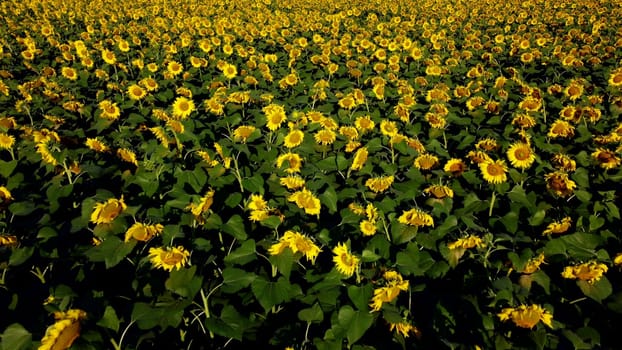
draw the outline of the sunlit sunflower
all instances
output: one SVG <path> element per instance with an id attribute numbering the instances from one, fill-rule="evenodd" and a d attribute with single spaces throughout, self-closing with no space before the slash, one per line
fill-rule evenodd
<path id="1" fill-rule="evenodd" d="M 74 68 L 68 67 L 62 67 L 61 69 L 61 73 L 63 77 L 70 80 L 74 80 L 74 81 L 78 79 L 78 75 L 76 70 Z"/>
<path id="2" fill-rule="evenodd" d="M 92 213 L 90 217 L 90 222 L 97 224 L 109 224 L 113 222 L 115 218 L 119 216 L 127 207 L 123 199 L 122 195 L 120 199 L 112 198 L 109 199 L 105 202 L 96 204 Z"/>
<path id="3" fill-rule="evenodd" d="M 233 136 L 234 140 L 239 141 L 246 143 L 248 139 L 256 129 L 254 126 L 250 125 L 244 125 L 237 127 L 233 132 Z"/>
<path id="4" fill-rule="evenodd" d="M 574 136 L 575 128 L 565 120 L 557 119 L 551 126 L 547 135 L 548 137 L 555 138 L 569 138 Z"/>
<path id="5" fill-rule="evenodd" d="M 353 162 L 350 168 L 350 169 L 355 171 L 357 170 L 361 170 L 365 164 L 367 160 L 368 156 L 368 151 L 366 147 L 361 147 L 363 148 L 358 149 L 354 156 Z"/>
<path id="6" fill-rule="evenodd" d="M 561 234 L 566 232 L 571 228 L 572 224 L 572 219 L 569 217 L 565 217 L 560 221 L 554 221 L 547 225 L 546 229 L 544 230 L 542 234 L 544 235 L 557 234 Z"/>
<path id="7" fill-rule="evenodd" d="M 285 136 L 284 141 L 284 146 L 288 148 L 293 148 L 298 146 L 303 142 L 304 138 L 304 134 L 305 133 L 300 130 L 296 129 L 291 129 L 289 133 Z"/>
<path id="8" fill-rule="evenodd" d="M 4 206 L 10 202 L 13 198 L 10 191 L 4 186 L 0 186 L 0 206 Z"/>
<path id="9" fill-rule="evenodd" d="M 150 77 L 146 78 L 144 78 L 140 80 L 139 84 L 144 87 L 147 91 L 152 92 L 156 91 L 159 87 L 159 86 L 158 82 L 154 79 Z"/>
<path id="10" fill-rule="evenodd" d="M 184 68 L 182 64 L 176 61 L 170 61 L 167 65 L 167 71 L 170 75 L 174 77 L 177 76 L 182 73 Z"/>
<path id="11" fill-rule="evenodd" d="M 439 162 L 438 158 L 434 155 L 427 153 L 425 153 L 420 155 L 416 158 L 414 162 L 414 166 L 418 169 L 423 170 L 429 170 L 435 167 Z"/>
<path id="12" fill-rule="evenodd" d="M 109 120 L 116 120 L 120 117 L 121 113 L 121 109 L 119 108 L 115 102 L 112 102 L 108 100 L 104 100 L 99 103 L 99 108 L 101 112 L 99 117 Z"/>
<path id="13" fill-rule="evenodd" d="M 553 317 L 551 313 L 540 306 L 534 304 L 532 305 L 521 305 L 516 308 L 504 308 L 501 313 L 497 314 L 500 320 L 504 322 L 510 320 L 517 326 L 523 328 L 531 329 L 541 322 L 552 329 L 552 319 Z"/>
<path id="14" fill-rule="evenodd" d="M 409 337 L 412 332 L 417 338 L 421 336 L 421 331 L 416 327 L 411 324 L 412 323 L 405 321 L 403 321 L 398 323 L 394 323 L 390 322 L 389 325 L 389 329 L 390 331 L 394 331 L 394 329 L 396 333 L 400 334 L 405 338 Z"/>
<path id="15" fill-rule="evenodd" d="M 276 163 L 278 168 L 281 168 L 282 165 L 286 163 L 287 167 L 285 170 L 288 174 L 300 172 L 302 165 L 302 159 L 299 154 L 289 152 L 284 154 L 283 154 L 278 157 Z"/>
<path id="16" fill-rule="evenodd" d="M 315 133 L 314 138 L 317 143 L 321 145 L 331 145 L 336 139 L 336 134 L 333 130 L 325 128 L 324 128 Z"/>
<path id="17" fill-rule="evenodd" d="M 561 275 L 565 278 L 570 279 L 576 279 L 586 281 L 591 284 L 598 281 L 603 277 L 604 273 L 608 271 L 608 266 L 604 264 L 593 260 L 588 262 L 572 266 L 566 266 L 563 271 Z"/>
<path id="18" fill-rule="evenodd" d="M 528 114 L 524 113 L 520 113 L 515 116 L 512 120 L 511 124 L 515 126 L 517 126 L 523 129 L 533 128 L 536 124 L 536 122 L 534 118 Z"/>
<path id="19" fill-rule="evenodd" d="M 154 268 L 160 268 L 167 271 L 180 270 L 188 264 L 190 253 L 182 246 L 175 247 L 167 247 L 149 248 L 149 258 Z"/>
<path id="20" fill-rule="evenodd" d="M 553 166 L 557 168 L 566 172 L 572 172 L 576 170 L 576 161 L 569 157 L 568 155 L 560 153 L 556 153 L 551 159 L 551 162 Z"/>
<path id="21" fill-rule="evenodd" d="M 375 125 L 375 123 L 368 114 L 367 116 L 359 117 L 355 120 L 355 126 L 361 133 L 365 133 L 374 129 Z"/>
<path id="22" fill-rule="evenodd" d="M 602 169 L 613 169 L 619 167 L 621 163 L 621 158 L 617 156 L 614 152 L 603 148 L 597 148 L 591 155 L 598 163 Z"/>
<path id="23" fill-rule="evenodd" d="M 368 220 L 362 220 L 360 223 L 359 227 L 361 231 L 364 236 L 371 236 L 375 234 L 377 230 L 376 223 L 372 221 Z"/>
<path id="24" fill-rule="evenodd" d="M 47 328 L 38 350 L 54 350 L 69 349 L 75 340 L 79 337 L 81 328 L 80 321 L 86 318 L 86 312 L 79 309 L 71 309 L 64 312 L 56 312 L 54 315 L 56 322 Z"/>
<path id="25" fill-rule="evenodd" d="M 267 121 L 266 126 L 269 130 L 274 131 L 280 128 L 281 124 L 286 121 L 287 117 L 285 113 L 285 110 L 283 106 L 272 104 L 266 106 L 262 109 L 266 117 Z"/>
<path id="26" fill-rule="evenodd" d="M 293 175 L 294 176 L 289 176 L 280 178 L 280 184 L 285 187 L 289 190 L 293 190 L 298 189 L 304 187 L 305 183 L 305 180 L 299 176 Z"/>
<path id="27" fill-rule="evenodd" d="M 113 65 L 116 63 L 116 56 L 114 53 L 114 52 L 107 50 L 103 50 L 101 54 L 102 55 L 102 59 L 108 64 Z"/>
<path id="28" fill-rule="evenodd" d="M 222 69 L 223 74 L 226 78 L 230 80 L 236 77 L 238 73 L 236 66 L 232 64 L 228 64 L 228 63 L 224 65 Z"/>
<path id="29" fill-rule="evenodd" d="M 398 217 L 398 222 L 406 225 L 419 227 L 426 226 L 434 226 L 434 222 L 433 217 L 417 208 L 406 211 L 405 210 L 399 218 Z"/>
<path id="30" fill-rule="evenodd" d="M 467 166 L 462 159 L 452 158 L 447 161 L 448 162 L 444 165 L 443 170 L 448 173 L 455 177 L 462 175 L 463 172 L 467 170 Z"/>
<path id="31" fill-rule="evenodd" d="M 160 224 L 151 225 L 143 224 L 145 223 L 136 222 L 126 231 L 125 238 L 125 242 L 128 242 L 132 239 L 139 241 L 145 242 L 149 240 L 155 236 L 162 233 L 164 226 Z"/>
<path id="32" fill-rule="evenodd" d="M 2 132 L 0 132 L 0 149 L 12 149 L 12 148 L 15 143 L 15 137 Z"/>
<path id="33" fill-rule="evenodd" d="M 448 197 L 452 199 L 454 195 L 454 191 L 449 187 L 444 185 L 432 185 L 428 187 L 423 191 L 423 192 L 431 195 L 438 199 L 442 199 Z"/>
<path id="34" fill-rule="evenodd" d="M 108 152 L 109 151 L 109 147 L 104 143 L 95 138 L 87 138 L 85 144 L 88 148 L 97 152 L 100 153 Z"/>
<path id="35" fill-rule="evenodd" d="M 374 293 L 370 305 L 371 311 L 380 311 L 384 303 L 389 303 L 395 300 L 399 296 L 400 292 L 408 290 L 409 286 L 409 281 L 404 279 L 397 271 L 388 270 L 383 274 L 385 286 L 374 289 Z"/>
<path id="36" fill-rule="evenodd" d="M 284 233 L 284 234 L 279 240 L 279 242 L 272 245 L 269 250 L 270 255 L 280 255 L 286 248 L 290 248 L 294 254 L 300 252 L 309 262 L 314 263 L 321 250 L 310 238 L 298 232 L 289 230 Z"/>
<path id="37" fill-rule="evenodd" d="M 135 164 L 133 165 L 138 166 L 138 162 L 136 156 L 136 154 L 131 150 L 124 148 L 119 148 L 121 149 L 117 149 L 117 156 L 120 158 L 124 161 L 128 163 Z"/>
<path id="38" fill-rule="evenodd" d="M 565 197 L 573 193 L 574 189 L 576 188 L 576 184 L 573 180 L 569 179 L 568 174 L 560 171 L 556 171 L 554 172 L 545 174 L 544 178 L 547 184 L 547 188 L 558 196 Z"/>
<path id="39" fill-rule="evenodd" d="M 513 166 L 520 169 L 527 169 L 532 165 L 535 160 L 535 155 L 529 144 L 521 142 L 516 142 L 510 146 L 506 153 L 509 160 L 512 165 Z"/>
<path id="40" fill-rule="evenodd" d="M 360 259 L 356 256 L 351 253 L 349 249 L 345 243 L 339 243 L 332 251 L 334 255 L 333 260 L 336 268 L 339 272 L 347 277 L 351 277 L 358 268 L 360 263 Z"/>
<path id="41" fill-rule="evenodd" d="M 319 199 L 311 192 L 305 188 L 293 193 L 288 197 L 288 201 L 295 202 L 298 207 L 304 210 L 306 214 L 319 216 L 321 209 L 321 204 Z"/>
<path id="42" fill-rule="evenodd" d="M 610 75 L 608 81 L 609 85 L 617 88 L 622 87 L 622 69 L 618 69 L 610 73 Z"/>
<path id="43" fill-rule="evenodd" d="M 508 170 L 504 160 L 498 160 L 494 161 L 492 160 L 488 160 L 478 164 L 480 169 L 482 173 L 483 178 L 488 182 L 494 184 L 499 184 L 507 181 L 507 174 L 506 174 Z"/>
<path id="44" fill-rule="evenodd" d="M 394 176 L 390 175 L 391 176 L 383 176 L 371 178 L 366 181 L 365 186 L 369 188 L 372 191 L 376 193 L 381 193 L 385 191 L 390 187 L 394 180 Z"/>
<path id="45" fill-rule="evenodd" d="M 397 125 L 395 121 L 391 121 L 389 120 L 383 119 L 380 124 L 380 130 L 382 134 L 390 137 L 395 135 L 399 132 L 398 131 Z"/>
<path id="46" fill-rule="evenodd" d="M 182 96 L 177 97 L 172 106 L 172 115 L 175 119 L 182 120 L 188 118 L 191 113 L 195 110 L 195 105 L 193 100 L 187 98 Z"/>
<path id="47" fill-rule="evenodd" d="M 135 100 L 140 100 L 144 98 L 147 94 L 147 92 L 137 84 L 133 84 L 128 87 L 127 92 L 130 99 Z"/>

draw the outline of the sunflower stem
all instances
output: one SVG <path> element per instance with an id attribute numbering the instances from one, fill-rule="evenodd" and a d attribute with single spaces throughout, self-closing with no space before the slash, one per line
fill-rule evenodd
<path id="1" fill-rule="evenodd" d="M 492 215 L 493 209 L 495 203 L 496 197 L 496 193 L 497 192 L 493 191 L 491 198 L 489 210 L 489 217 L 493 216 Z"/>

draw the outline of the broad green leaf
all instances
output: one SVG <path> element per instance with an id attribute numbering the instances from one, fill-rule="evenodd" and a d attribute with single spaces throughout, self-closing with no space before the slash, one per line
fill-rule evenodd
<path id="1" fill-rule="evenodd" d="M 9 161 L 4 161 L 0 160 L 0 175 L 5 178 L 9 178 L 9 177 L 12 173 L 16 167 L 18 163 L 17 159 Z"/>
<path id="2" fill-rule="evenodd" d="M 230 263 L 243 265 L 247 263 L 256 259 L 257 258 L 255 248 L 256 250 L 255 240 L 247 240 L 242 243 L 241 246 L 229 253 L 224 259 L 225 262 Z"/>
<path id="3" fill-rule="evenodd" d="M 302 292 L 299 286 L 290 284 L 286 279 L 282 277 L 276 282 L 272 282 L 260 277 L 259 277 L 251 283 L 251 290 L 263 308 L 267 312 L 274 306 L 289 300 L 294 296 L 302 294 Z"/>
<path id="4" fill-rule="evenodd" d="M 241 341 L 243 340 L 244 331 L 249 328 L 250 324 L 248 317 L 241 314 L 231 305 L 225 305 L 219 317 L 212 317 L 205 319 L 205 324 L 206 328 L 215 334 L 225 337 L 235 339 Z"/>
<path id="5" fill-rule="evenodd" d="M 6 328 L 0 337 L 1 341 L 0 350 L 20 350 L 27 349 L 31 348 L 32 334 L 19 323 L 13 323 Z"/>
<path id="6" fill-rule="evenodd" d="M 269 259 L 272 264 L 277 267 L 278 271 L 287 279 L 289 279 L 292 267 L 294 263 L 294 254 L 292 250 L 288 248 L 283 250 L 280 254 L 270 256 Z"/>
<path id="7" fill-rule="evenodd" d="M 594 348 L 589 344 L 585 343 L 577 334 L 569 330 L 565 329 L 566 330 L 562 330 L 562 334 L 571 342 L 575 350 L 584 350 L 582 349 L 588 350 Z"/>
<path id="8" fill-rule="evenodd" d="M 252 193 L 258 193 L 263 195 L 264 193 L 264 181 L 263 177 L 259 174 L 257 174 L 252 177 L 248 178 L 242 180 L 242 184 L 245 190 L 246 190 Z"/>
<path id="9" fill-rule="evenodd" d="M 612 294 L 613 289 L 611 284 L 607 278 L 604 275 L 601 279 L 593 283 L 581 280 L 577 281 L 577 284 L 583 293 L 588 297 L 600 303 L 605 299 Z"/>
<path id="10" fill-rule="evenodd" d="M 193 300 L 194 297 L 201 287 L 203 276 L 195 276 L 197 266 L 192 266 L 189 268 L 173 270 L 169 273 L 169 278 L 165 282 L 166 289 L 179 295 Z"/>
<path id="11" fill-rule="evenodd" d="M 298 318 L 303 321 L 310 323 L 315 322 L 322 322 L 324 318 L 324 314 L 322 309 L 318 303 L 314 303 L 312 307 L 300 310 L 298 313 Z"/>
<path id="12" fill-rule="evenodd" d="M 15 202 L 10 204 L 8 208 L 11 213 L 16 216 L 26 216 L 30 214 L 34 211 L 36 210 L 36 208 L 35 204 L 29 201 L 24 201 L 22 202 Z"/>
<path id="13" fill-rule="evenodd" d="M 101 244 L 88 250 L 85 254 L 92 262 L 104 262 L 107 269 L 114 267 L 126 257 L 134 248 L 137 242 L 133 240 L 126 243 L 115 236 L 110 236 L 104 240 Z"/>
<path id="14" fill-rule="evenodd" d="M 97 325 L 114 330 L 117 333 L 119 329 L 120 321 L 115 310 L 112 306 L 108 305 L 106 308 L 102 317 L 97 323 Z"/>
<path id="15" fill-rule="evenodd" d="M 254 273 L 250 272 L 240 269 L 231 267 L 226 267 L 228 268 L 223 269 L 222 276 L 223 274 L 223 284 L 222 291 L 229 293 L 233 293 L 237 292 L 242 289 L 247 287 L 258 277 Z"/>
<path id="16" fill-rule="evenodd" d="M 338 209 L 337 204 L 337 195 L 334 188 L 331 186 L 329 186 L 324 193 L 319 196 L 321 203 L 325 205 L 329 210 L 330 214 L 336 213 Z"/>
<path id="17" fill-rule="evenodd" d="M 356 286 L 352 286 L 348 287 L 347 292 L 350 299 L 357 309 L 365 311 L 369 309 L 368 305 L 373 295 L 373 288 L 371 284 L 366 284 L 360 287 Z"/>
<path id="18" fill-rule="evenodd" d="M 9 259 L 9 265 L 12 266 L 18 266 L 22 264 L 28 260 L 33 254 L 35 249 L 33 246 L 24 246 L 26 247 L 21 247 L 13 249 L 11 253 L 11 255 Z"/>
<path id="19" fill-rule="evenodd" d="M 240 215 L 234 214 L 222 227 L 222 231 L 229 234 L 235 238 L 239 240 L 245 240 L 248 236 L 246 233 L 244 221 Z"/>
<path id="20" fill-rule="evenodd" d="M 407 275 L 412 274 L 415 276 L 423 276 L 425 273 L 435 262 L 428 252 L 419 250 L 416 246 L 410 243 L 405 251 L 399 252 L 397 255 L 397 268 L 403 273 Z"/>
<path id="21" fill-rule="evenodd" d="M 338 318 L 339 325 L 345 329 L 348 342 L 351 346 L 362 337 L 372 324 L 374 320 L 374 316 L 367 311 L 356 311 L 347 305 L 339 309 Z"/>

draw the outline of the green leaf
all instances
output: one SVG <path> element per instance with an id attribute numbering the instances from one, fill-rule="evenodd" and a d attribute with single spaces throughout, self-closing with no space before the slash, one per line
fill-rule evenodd
<path id="1" fill-rule="evenodd" d="M 192 303 L 189 301 L 176 301 L 169 303 L 162 303 L 157 306 L 151 306 L 145 303 L 139 302 L 134 305 L 131 316 L 132 320 L 134 320 L 140 329 L 145 330 L 151 329 L 159 326 L 163 329 L 170 327 L 177 327 L 181 321 L 186 307 Z"/>
<path id="2" fill-rule="evenodd" d="M 257 258 L 255 248 L 256 250 L 255 240 L 247 240 L 242 243 L 240 247 L 236 249 L 227 255 L 224 259 L 225 262 L 230 263 L 243 265 L 247 263 L 256 259 Z"/>
<path id="3" fill-rule="evenodd" d="M 531 214 L 535 209 L 535 203 L 534 198 L 528 198 L 527 194 L 523 188 L 519 185 L 515 185 L 511 191 L 507 192 L 508 198 L 513 202 L 522 204 L 526 208 L 527 208 Z"/>
<path id="4" fill-rule="evenodd" d="M 205 319 L 205 327 L 216 334 L 224 337 L 231 338 L 241 341 L 243 338 L 244 331 L 250 326 L 250 322 L 246 316 L 242 315 L 231 305 L 225 305 L 219 317 L 212 317 Z"/>
<path id="5" fill-rule="evenodd" d="M 102 317 L 97 323 L 97 325 L 114 330 L 116 332 L 118 332 L 120 323 L 120 321 L 114 308 L 110 306 L 107 306 Z"/>
<path id="6" fill-rule="evenodd" d="M 254 273 L 250 272 L 240 269 L 231 267 L 227 267 L 222 271 L 223 279 L 223 285 L 222 290 L 227 293 L 234 293 L 240 290 L 249 286 L 257 277 Z"/>
<path id="7" fill-rule="evenodd" d="M 11 204 L 10 204 L 8 208 L 11 213 L 16 216 L 26 216 L 32 213 L 36 208 L 33 202 L 15 202 Z"/>
<path id="8" fill-rule="evenodd" d="M 236 206 L 242 201 L 243 197 L 242 194 L 238 192 L 236 192 L 234 193 L 229 195 L 225 201 L 224 204 L 231 208 L 237 207 Z"/>
<path id="9" fill-rule="evenodd" d="M 33 255 L 34 251 L 34 247 L 30 246 L 30 247 L 27 246 L 25 247 L 14 248 L 9 259 L 9 265 L 12 266 L 17 266 L 22 264 L 25 262 Z"/>
<path id="10" fill-rule="evenodd" d="M 394 244 L 400 244 L 405 243 L 410 241 L 417 236 L 418 231 L 418 227 L 406 225 L 396 222 L 391 225 L 390 231 L 391 229 L 391 239 Z"/>
<path id="11" fill-rule="evenodd" d="M 277 267 L 278 271 L 287 279 L 289 279 L 292 267 L 294 263 L 294 254 L 292 250 L 288 248 L 283 250 L 280 254 L 270 256 L 269 259 L 272 264 Z"/>
<path id="12" fill-rule="evenodd" d="M 550 279 L 548 275 L 543 271 L 539 270 L 530 275 L 533 281 L 542 287 L 547 295 L 551 294 L 550 293 Z"/>
<path id="13" fill-rule="evenodd" d="M 562 334 L 573 344 L 575 350 L 584 350 L 582 349 L 588 350 L 594 348 L 589 344 L 585 343 L 577 334 L 569 330 L 562 330 Z"/>
<path id="14" fill-rule="evenodd" d="M 189 268 L 171 271 L 168 278 L 165 282 L 166 289 L 179 295 L 193 300 L 194 297 L 201 287 L 203 276 L 194 277 L 197 267 L 193 266 Z"/>
<path id="15" fill-rule="evenodd" d="M 415 276 L 423 276 L 428 269 L 435 263 L 434 259 L 425 251 L 420 251 L 414 244 L 410 243 L 406 250 L 397 254 L 397 265 L 399 270 L 407 275 L 412 274 Z"/>
<path id="16" fill-rule="evenodd" d="M 270 282 L 261 277 L 259 277 L 251 283 L 251 290 L 263 308 L 267 312 L 274 306 L 289 300 L 294 296 L 302 294 L 302 292 L 299 286 L 290 284 L 284 277 L 279 278 L 277 282 Z"/>
<path id="17" fill-rule="evenodd" d="M 252 177 L 248 178 L 242 180 L 242 184 L 244 188 L 245 189 L 252 193 L 258 193 L 263 195 L 264 193 L 264 181 L 263 177 L 259 174 L 257 174 Z"/>
<path id="18" fill-rule="evenodd" d="M 372 324 L 374 320 L 374 316 L 367 311 L 353 310 L 351 306 L 347 305 L 339 309 L 338 318 L 339 325 L 345 329 L 349 345 L 352 345 L 362 337 Z"/>
<path id="19" fill-rule="evenodd" d="M 322 322 L 324 317 L 324 314 L 322 309 L 318 303 L 315 303 L 312 307 L 300 310 L 298 313 L 298 318 L 303 321 L 310 323 L 315 322 Z"/>
<path id="20" fill-rule="evenodd" d="M 222 231 L 229 234 L 235 238 L 241 241 L 247 239 L 248 235 L 246 233 L 245 228 L 244 221 L 240 215 L 234 214 L 222 227 Z"/>
<path id="21" fill-rule="evenodd" d="M 499 220 L 503 223 L 503 224 L 509 233 L 516 233 L 516 232 L 518 228 L 519 217 L 518 213 L 514 211 L 510 211 Z"/>
<path id="22" fill-rule="evenodd" d="M 260 221 L 260 224 L 271 229 L 276 229 L 281 223 L 281 219 L 277 216 L 269 216 L 269 217 L 265 219 Z"/>
<path id="23" fill-rule="evenodd" d="M 605 224 L 605 218 L 599 216 L 591 215 L 589 218 L 589 231 L 591 231 L 591 232 L 595 231 L 601 227 Z"/>
<path id="24" fill-rule="evenodd" d="M 19 323 L 13 323 L 6 328 L 3 333 L 0 337 L 1 339 L 0 350 L 18 350 L 27 349 L 31 348 L 32 334 L 27 330 Z"/>
<path id="25" fill-rule="evenodd" d="M 12 173 L 16 167 L 18 163 L 17 159 L 10 161 L 4 161 L 0 160 L 0 175 L 5 178 L 9 178 L 9 177 Z"/>
<path id="26" fill-rule="evenodd" d="M 349 297 L 352 302 L 357 308 L 357 309 L 365 311 L 369 310 L 368 302 L 372 299 L 373 293 L 373 288 L 371 284 L 366 284 L 360 287 L 356 286 L 350 286 L 347 291 Z"/>
<path id="27" fill-rule="evenodd" d="M 588 297 L 600 303 L 605 299 L 612 294 L 612 286 L 608 279 L 604 275 L 601 279 L 593 283 L 581 280 L 577 281 L 577 284 L 583 293 Z"/>
<path id="28" fill-rule="evenodd" d="M 323 204 L 329 209 L 329 213 L 333 214 L 337 212 L 338 209 L 337 204 L 337 200 L 338 198 L 336 193 L 333 187 L 329 186 L 325 192 L 319 196 L 319 198 L 322 204 Z"/>
<path id="29" fill-rule="evenodd" d="M 114 267 L 132 251 L 137 242 L 133 240 L 126 243 L 115 236 L 109 236 L 99 245 L 88 250 L 85 254 L 92 262 L 104 262 L 107 269 Z"/>
<path id="30" fill-rule="evenodd" d="M 586 203 L 590 202 L 592 195 L 591 193 L 583 190 L 578 190 L 574 192 L 575 195 L 581 202 Z"/>

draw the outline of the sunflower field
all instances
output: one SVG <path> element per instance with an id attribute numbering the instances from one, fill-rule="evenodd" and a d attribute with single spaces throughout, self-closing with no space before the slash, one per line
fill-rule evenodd
<path id="1" fill-rule="evenodd" d="M 131 0 L 4 0 L 0 14 L 0 350 L 51 349 L 234 349 L 252 347 L 277 349 L 620 349 L 619 326 L 622 322 L 622 120 L 622 3 L 614 0 L 386 0 Z"/>

